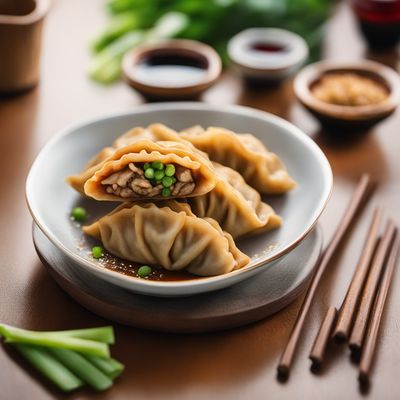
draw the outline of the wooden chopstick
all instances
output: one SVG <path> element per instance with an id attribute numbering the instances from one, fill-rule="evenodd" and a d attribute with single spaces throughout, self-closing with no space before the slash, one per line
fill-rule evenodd
<path id="1" fill-rule="evenodd" d="M 361 300 L 349 341 L 349 346 L 354 358 L 357 359 L 358 355 L 360 354 L 365 335 L 369 317 L 377 290 L 379 282 L 385 262 L 396 232 L 396 227 L 393 220 L 389 220 L 382 238 L 373 259 L 372 264 L 363 292 Z"/>
<path id="2" fill-rule="evenodd" d="M 288 377 L 302 329 L 303 327 L 321 278 L 337 248 L 348 229 L 363 201 L 369 188 L 370 178 L 369 174 L 363 174 L 357 186 L 352 195 L 351 199 L 341 220 L 329 244 L 320 259 L 310 285 L 305 296 L 288 341 L 282 355 L 277 368 L 278 376 L 281 379 L 285 379 Z"/>
<path id="3" fill-rule="evenodd" d="M 392 279 L 400 247 L 400 239 L 397 234 L 397 237 L 392 247 L 386 267 L 381 282 L 378 294 L 375 303 L 368 331 L 368 334 L 365 343 L 359 369 L 359 380 L 361 385 L 368 385 L 370 372 L 376 347 L 377 337 L 379 330 L 382 315 L 385 303 Z"/>
<path id="4" fill-rule="evenodd" d="M 313 345 L 310 353 L 309 357 L 312 362 L 312 371 L 317 371 L 320 367 L 322 363 L 327 345 L 330 338 L 332 330 L 336 321 L 337 315 L 337 310 L 334 306 L 330 306 L 327 311 Z"/>
<path id="5" fill-rule="evenodd" d="M 382 215 L 382 208 L 375 208 L 372 219 L 366 239 L 355 271 L 344 300 L 341 306 L 333 335 L 335 342 L 342 343 L 348 340 L 349 335 L 362 292 L 363 287 L 369 270 L 376 246 Z"/>

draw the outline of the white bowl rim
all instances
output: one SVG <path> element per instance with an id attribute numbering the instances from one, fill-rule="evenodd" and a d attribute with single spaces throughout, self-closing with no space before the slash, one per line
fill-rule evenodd
<path id="1" fill-rule="evenodd" d="M 327 204 L 331 194 L 333 185 L 333 177 L 330 165 L 325 155 L 315 142 L 297 127 L 282 118 L 267 112 L 237 105 L 219 105 L 217 111 L 238 113 L 246 116 L 265 119 L 267 117 L 269 121 L 289 131 L 315 154 L 321 163 L 323 173 L 327 180 L 327 184 L 323 198 L 314 214 L 314 218 L 299 237 L 291 242 L 269 259 L 260 261 L 250 266 L 226 274 L 208 277 L 199 277 L 195 279 L 183 281 L 154 281 L 136 278 L 105 268 L 99 264 L 86 259 L 68 249 L 51 231 L 35 209 L 32 201 L 30 201 L 32 188 L 32 180 L 40 161 L 51 149 L 53 145 L 71 132 L 87 125 L 104 120 L 145 112 L 174 110 L 203 111 L 216 111 L 213 104 L 198 102 L 165 102 L 140 105 L 134 110 L 112 113 L 105 116 L 86 119 L 68 125 L 46 143 L 35 159 L 27 176 L 25 188 L 25 196 L 28 207 L 34 221 L 40 229 L 52 243 L 71 259 L 95 272 L 108 275 L 110 279 L 123 281 L 127 284 L 131 283 L 154 288 L 166 288 L 171 289 L 189 287 L 197 287 L 220 281 L 248 272 L 264 265 L 269 264 L 285 255 L 297 246 L 310 232 L 316 224 Z"/>

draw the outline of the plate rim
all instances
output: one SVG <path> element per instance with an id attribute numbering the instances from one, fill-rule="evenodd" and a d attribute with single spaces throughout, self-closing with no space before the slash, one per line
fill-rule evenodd
<path id="1" fill-rule="evenodd" d="M 82 119 L 77 122 L 68 125 L 53 136 L 41 149 L 32 164 L 26 179 L 25 188 L 25 199 L 30 213 L 34 221 L 40 229 L 52 243 L 70 258 L 94 271 L 101 272 L 112 279 L 123 280 L 127 283 L 135 279 L 135 283 L 156 288 L 161 288 L 170 290 L 174 288 L 195 287 L 217 282 L 253 271 L 255 269 L 265 267 L 290 252 L 311 232 L 325 208 L 331 196 L 333 185 L 333 175 L 331 167 L 324 153 L 314 141 L 300 129 L 290 122 L 280 117 L 268 112 L 239 105 L 219 105 L 217 110 L 212 103 L 194 102 L 172 102 L 164 103 L 142 104 L 133 110 L 111 113 L 106 115 Z M 97 263 L 90 261 L 71 251 L 52 233 L 33 205 L 32 196 L 33 186 L 31 182 L 41 159 L 45 157 L 52 147 L 56 143 L 73 131 L 83 127 L 100 121 L 147 112 L 175 110 L 178 109 L 188 111 L 218 111 L 243 115 L 260 119 L 266 119 L 288 131 L 298 139 L 315 154 L 322 166 L 323 174 L 327 180 L 327 187 L 324 192 L 324 199 L 320 202 L 319 207 L 314 213 L 313 221 L 305 227 L 301 235 L 275 254 L 266 260 L 262 260 L 244 268 L 221 275 L 206 277 L 200 277 L 194 280 L 176 282 L 172 281 L 164 282 L 145 280 L 123 275 L 118 272 L 106 269 Z"/>

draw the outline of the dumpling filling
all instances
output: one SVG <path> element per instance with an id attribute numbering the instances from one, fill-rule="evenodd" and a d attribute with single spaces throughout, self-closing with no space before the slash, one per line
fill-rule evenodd
<path id="1" fill-rule="evenodd" d="M 130 198 L 163 196 L 164 197 L 172 197 L 190 195 L 194 190 L 196 186 L 191 172 L 188 168 L 173 164 L 164 165 L 161 161 L 156 161 L 151 163 L 139 164 L 130 163 L 126 168 L 109 176 L 100 183 L 105 186 L 106 192 L 126 199 Z"/>

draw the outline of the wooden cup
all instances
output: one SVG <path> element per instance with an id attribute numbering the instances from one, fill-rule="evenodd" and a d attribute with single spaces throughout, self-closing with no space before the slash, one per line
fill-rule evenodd
<path id="1" fill-rule="evenodd" d="M 41 37 L 43 21 L 49 7 L 49 0 L 0 0 L 0 94 L 17 93 L 32 88 L 38 83 L 39 77 L 39 66 L 41 46 Z"/>

